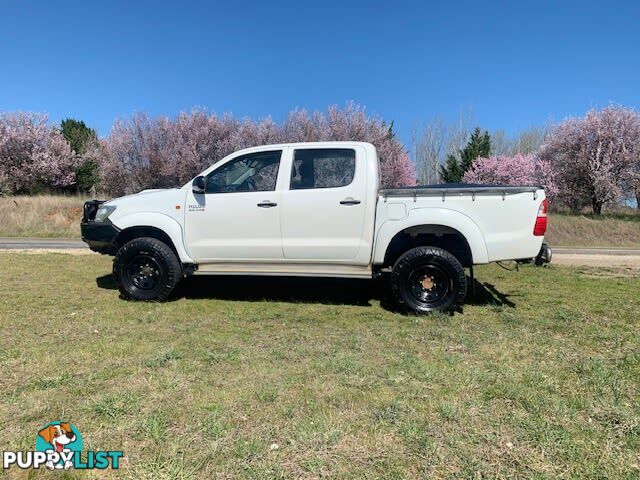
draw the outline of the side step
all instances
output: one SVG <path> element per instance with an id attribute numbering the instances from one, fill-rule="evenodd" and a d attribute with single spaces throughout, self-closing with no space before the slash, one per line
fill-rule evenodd
<path id="1" fill-rule="evenodd" d="M 372 278 L 372 270 L 371 265 L 363 266 L 359 266 L 336 264 L 302 263 L 226 263 L 216 263 L 200 264 L 193 274 L 198 275 L 252 275 L 285 276 L 324 277 L 349 278 Z"/>

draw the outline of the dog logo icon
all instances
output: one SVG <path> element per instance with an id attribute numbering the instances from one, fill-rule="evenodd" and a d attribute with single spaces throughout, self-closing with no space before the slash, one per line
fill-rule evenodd
<path id="1" fill-rule="evenodd" d="M 72 423 L 59 422 L 50 422 L 38 431 L 38 436 L 36 439 L 36 450 L 43 452 L 52 451 L 58 454 L 59 461 L 48 460 L 44 466 L 49 469 L 63 469 L 67 470 L 73 466 L 73 452 L 82 452 L 82 439 L 79 431 Z"/>
<path id="2" fill-rule="evenodd" d="M 77 428 L 69 422 L 54 421 L 46 424 L 38 430 L 35 445 L 35 450 L 31 451 L 3 450 L 2 455 L 2 469 L 16 468 L 37 470 L 42 467 L 52 470 L 90 470 L 94 469 L 103 470 L 110 468 L 115 470 L 120 468 L 121 461 L 124 457 L 124 452 L 120 450 L 93 450 L 83 451 L 83 439 Z"/>

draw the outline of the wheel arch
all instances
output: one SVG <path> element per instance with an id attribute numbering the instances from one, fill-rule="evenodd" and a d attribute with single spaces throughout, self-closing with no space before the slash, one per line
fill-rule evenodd
<path id="1" fill-rule="evenodd" d="M 183 241 L 182 229 L 177 221 L 170 217 L 160 214 L 132 214 L 118 219 L 116 226 L 121 229 L 115 240 L 117 248 L 123 245 L 127 242 L 135 238 L 144 237 L 151 237 L 166 243 L 176 254 L 182 263 L 195 263 L 185 249 Z"/>
<path id="2" fill-rule="evenodd" d="M 406 251 L 417 246 L 433 246 L 449 251 L 466 267 L 481 263 L 488 263 L 488 256 L 484 237 L 479 228 L 469 217 L 454 211 L 445 209 L 424 208 L 411 210 L 409 217 L 399 221 L 385 221 L 378 230 L 374 252 L 373 261 L 374 265 L 391 266 L 396 259 Z"/>

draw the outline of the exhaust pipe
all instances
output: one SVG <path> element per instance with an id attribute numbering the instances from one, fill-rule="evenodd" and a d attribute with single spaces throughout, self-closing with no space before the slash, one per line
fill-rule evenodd
<path id="1" fill-rule="evenodd" d="M 535 259 L 535 264 L 539 266 L 551 262 L 553 253 L 551 248 L 547 243 L 543 243 L 539 253 L 538 254 Z"/>

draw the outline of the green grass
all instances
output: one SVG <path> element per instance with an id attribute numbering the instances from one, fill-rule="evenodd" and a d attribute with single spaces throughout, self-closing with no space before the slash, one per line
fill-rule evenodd
<path id="1" fill-rule="evenodd" d="M 511 273 L 494 266 L 478 268 L 475 276 L 484 285 L 462 314 L 421 317 L 399 315 L 382 307 L 376 290 L 369 283 L 266 279 L 200 279 L 187 286 L 189 295 L 164 304 L 123 302 L 109 281 L 110 259 L 103 256 L 0 254 L 0 379 L 0 423 L 3 432 L 2 449 L 32 450 L 38 427 L 57 418 L 74 422 L 92 450 L 124 450 L 123 470 L 107 474 L 136 478 L 476 478 L 638 478 L 640 474 L 640 339 L 639 277 L 593 276 L 591 270 L 525 267 Z M 99 478 L 104 472 L 83 472 Z M 40 470 L 31 477 L 49 476 Z"/>

